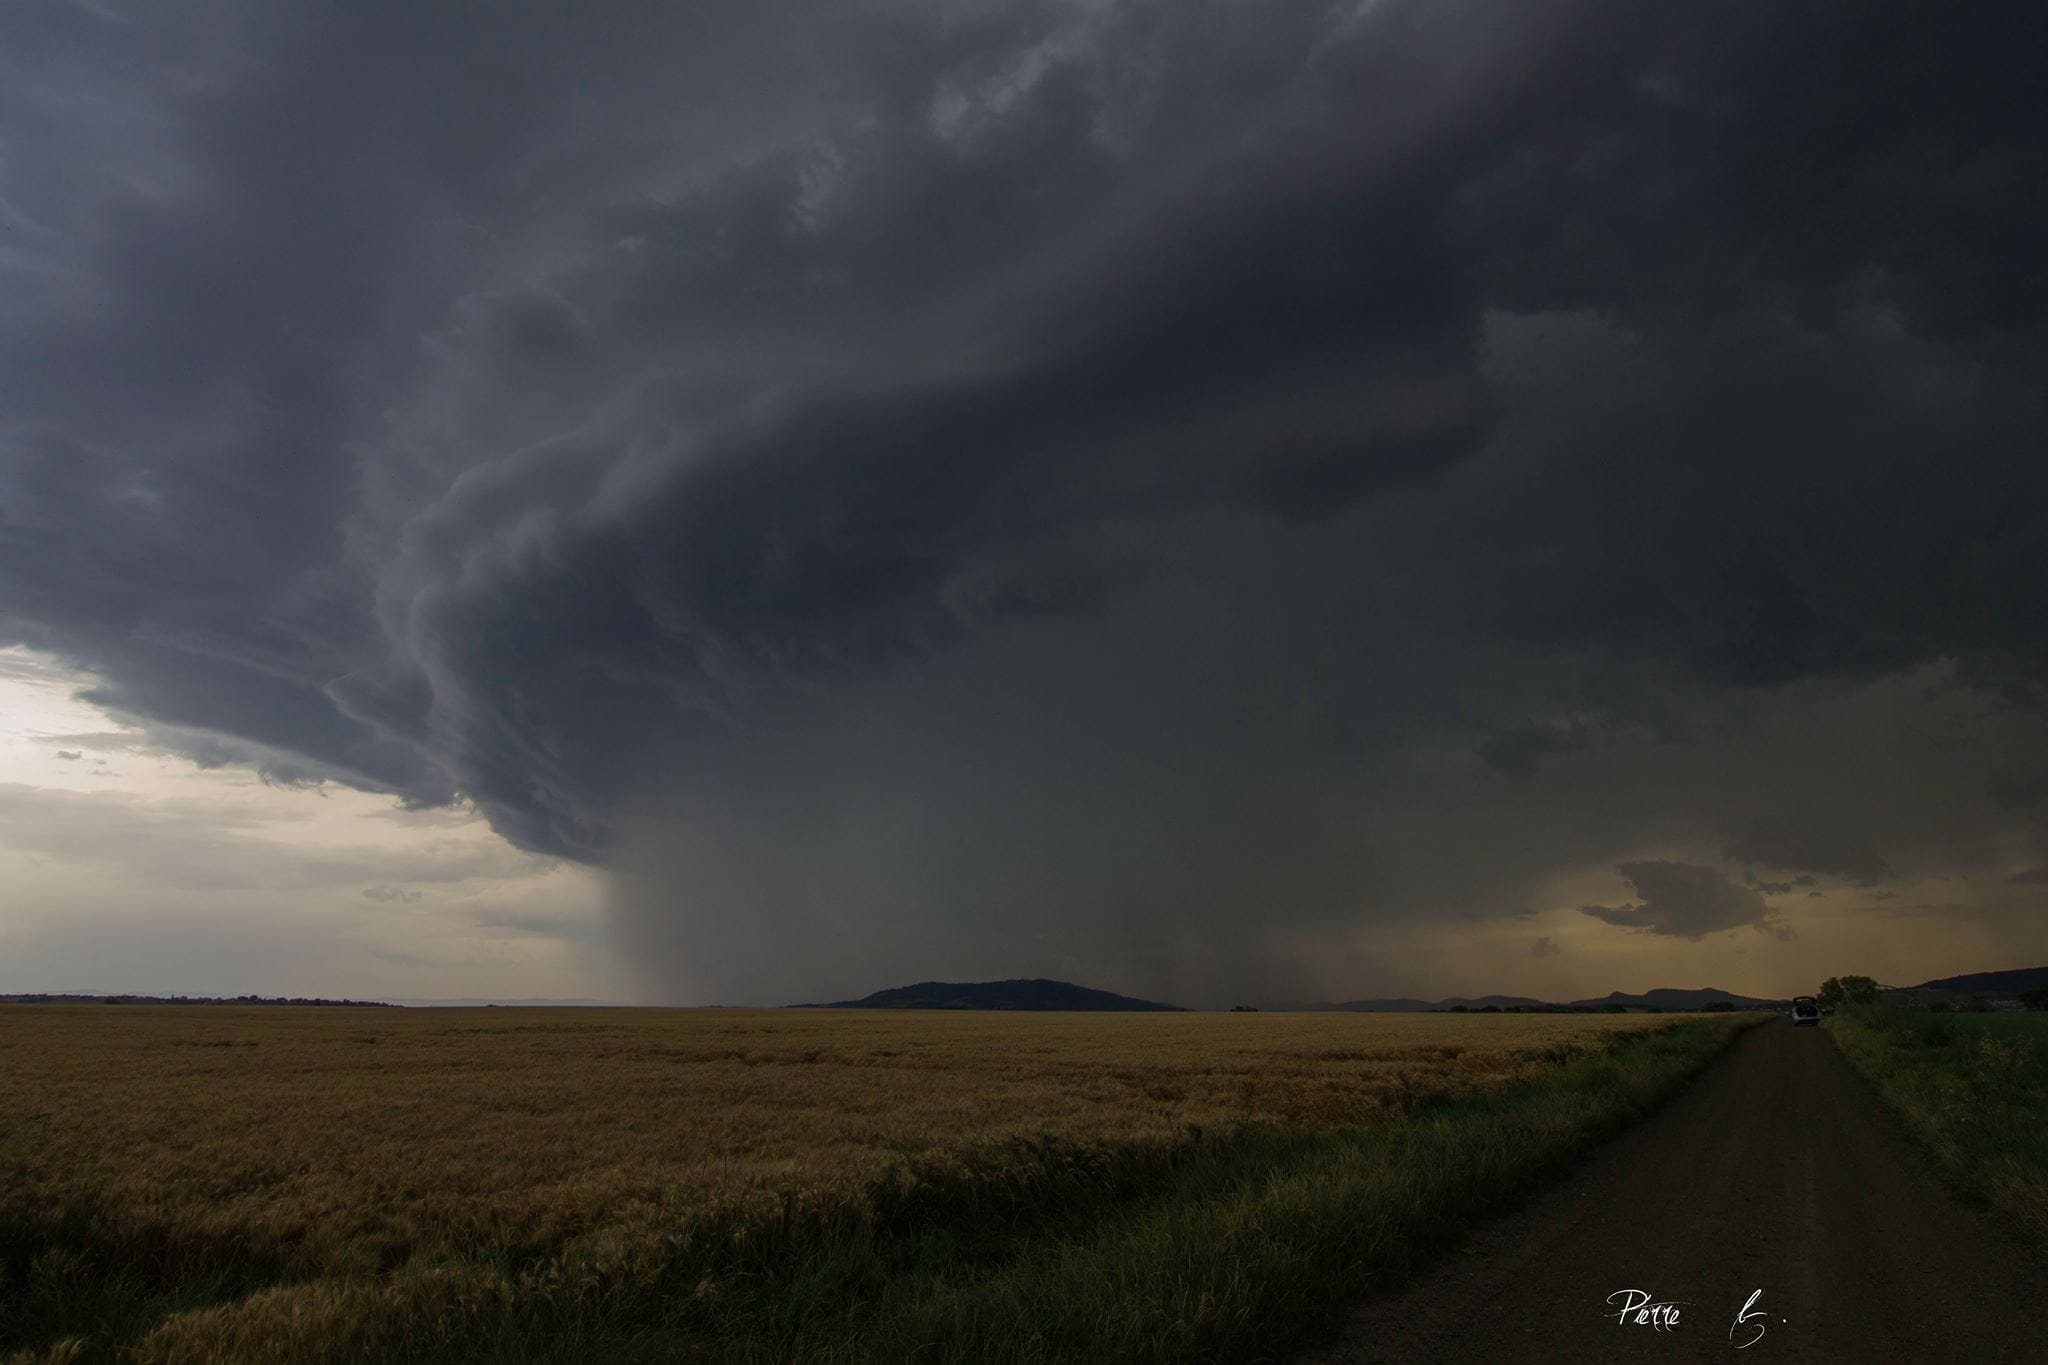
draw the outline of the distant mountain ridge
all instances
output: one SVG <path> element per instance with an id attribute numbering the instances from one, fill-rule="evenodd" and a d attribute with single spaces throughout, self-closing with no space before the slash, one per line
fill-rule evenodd
<path id="1" fill-rule="evenodd" d="M 1475 998 L 1451 997 L 1436 1002 L 1409 998 L 1368 999 L 1331 1003 L 1296 1003 L 1268 1006 L 1272 1009 L 1291 1009 L 1308 1011 L 1381 1012 L 1422 1012 L 1460 1007 L 1477 1010 L 1490 1006 L 1501 1009 L 1545 1007 L 1549 1003 L 1530 998 L 1500 995 L 1490 995 Z"/>
<path id="2" fill-rule="evenodd" d="M 1927 981 L 1910 989 L 1947 991 L 1997 995 L 2017 995 L 2023 991 L 2048 989 L 2048 966 L 1973 973 Z"/>
<path id="3" fill-rule="evenodd" d="M 1724 1003 L 1737 1008 L 1771 1008 L 1785 1005 L 1786 1001 L 1747 997 L 1716 988 L 1655 988 L 1636 995 L 1615 990 L 1607 996 L 1563 1002 L 1549 1002 L 1527 997 L 1491 995 L 1474 998 L 1452 997 L 1432 1002 L 1409 998 L 1370 999 L 1336 1003 L 1290 1003 L 1273 1005 L 1266 1008 L 1310 1011 L 1381 1012 L 1421 1012 L 1452 1009 L 1481 1010 L 1488 1008 L 1534 1010 L 1603 1009 L 1616 1005 L 1632 1009 L 1657 1009 L 1671 1011 L 1696 1011 L 1710 1004 Z"/>
<path id="4" fill-rule="evenodd" d="M 861 999 L 800 1006 L 796 1008 L 889 1008 L 904 1009 L 1162 1012 L 1182 1010 L 1180 1006 L 1155 1002 L 1049 979 L 1020 979 L 977 983 L 926 982 L 878 991 Z"/>
<path id="5" fill-rule="evenodd" d="M 1671 1010 L 1697 1010 L 1709 1004 L 1726 1003 L 1741 1008 L 1761 1008 L 1787 1004 L 1788 1000 L 1772 1000 L 1738 995 L 1716 988 L 1681 989 L 1677 988 L 1655 988 L 1637 996 L 1616 991 L 1603 998 L 1577 1001 L 1573 1004 L 1597 1006 L 1618 1003 L 1631 1007 L 1656 1008 Z"/>

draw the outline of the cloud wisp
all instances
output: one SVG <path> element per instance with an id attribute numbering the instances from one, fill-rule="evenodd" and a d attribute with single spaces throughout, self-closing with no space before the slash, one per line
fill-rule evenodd
<path id="1" fill-rule="evenodd" d="M 1645 860 L 1619 864 L 1616 870 L 1634 889 L 1639 901 L 1622 907 L 1580 906 L 1581 912 L 1607 923 L 1654 934 L 1697 940 L 1710 934 L 1748 928 L 1785 940 L 1794 934 L 1757 889 L 1736 884 L 1716 868 L 1662 860 Z"/>

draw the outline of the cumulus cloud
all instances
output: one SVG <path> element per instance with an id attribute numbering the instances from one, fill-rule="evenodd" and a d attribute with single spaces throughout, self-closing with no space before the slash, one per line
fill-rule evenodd
<path id="1" fill-rule="evenodd" d="M 363 889 L 362 894 L 364 898 L 386 904 L 419 902 L 424 894 L 417 889 L 412 889 L 389 886 L 371 886 Z"/>
<path id="2" fill-rule="evenodd" d="M 1562 950 L 1558 944 L 1549 936 L 1540 936 L 1534 942 L 1531 949 L 1531 955 L 1537 958 L 1544 958 L 1558 955 Z"/>
<path id="3" fill-rule="evenodd" d="M 1621 907 L 1590 905 L 1579 907 L 1583 913 L 1613 925 L 1696 941 L 1710 934 L 1747 927 L 1784 939 L 1793 935 L 1758 890 L 1736 884 L 1716 868 L 1662 860 L 1644 860 L 1619 864 L 1616 870 L 1634 888 L 1638 901 Z"/>

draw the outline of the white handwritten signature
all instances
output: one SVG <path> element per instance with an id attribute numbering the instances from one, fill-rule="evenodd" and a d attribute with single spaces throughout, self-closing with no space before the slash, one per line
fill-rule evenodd
<path id="1" fill-rule="evenodd" d="M 1617 1290 L 1608 1296 L 1609 1314 L 1616 1317 L 1618 1325 L 1648 1326 L 1658 1331 L 1671 1331 L 1679 1327 L 1683 1309 L 1689 1301 L 1656 1299 L 1649 1291 L 1638 1289 Z M 1766 1333 L 1767 1311 L 1757 1305 L 1764 1292 L 1759 1289 L 1752 1292 L 1736 1316 L 1727 1335 L 1737 1350 L 1755 1345 Z M 1736 1341 L 1737 1334 L 1747 1331 L 1746 1340 Z"/>
<path id="2" fill-rule="evenodd" d="M 1648 1325 L 1659 1331 L 1668 1331 L 1679 1325 L 1682 1301 L 1657 1301 L 1649 1292 L 1639 1289 L 1624 1289 L 1609 1295 L 1606 1300 L 1612 1305 L 1619 1298 L 1623 1305 L 1617 1310 L 1612 1310 L 1620 1325 L 1630 1325 L 1632 1317 L 1634 1325 Z"/>
<path id="3" fill-rule="evenodd" d="M 1748 1339 L 1737 1344 L 1735 1349 L 1744 1349 L 1761 1339 L 1765 1333 L 1764 1317 L 1765 1309 L 1754 1307 L 1764 1291 L 1759 1289 L 1752 1292 L 1735 1319 L 1729 1330 L 1729 1339 L 1733 1341 L 1738 1330 L 1747 1326 L 1752 1332 Z"/>

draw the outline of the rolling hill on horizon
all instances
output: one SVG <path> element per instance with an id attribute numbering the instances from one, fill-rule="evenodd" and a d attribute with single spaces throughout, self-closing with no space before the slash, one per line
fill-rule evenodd
<path id="1" fill-rule="evenodd" d="M 907 1009 L 1147 1012 L 1181 1011 L 1183 1007 L 1131 997 L 1051 979 L 1015 979 L 980 983 L 925 982 L 877 991 L 861 999 L 795 1006 L 799 1008 L 890 1008 Z"/>
<path id="2" fill-rule="evenodd" d="M 1547 1003 L 1533 998 L 1495 994 L 1479 997 L 1449 997 L 1436 1001 L 1409 998 L 1365 999 L 1341 1002 L 1293 1003 L 1265 1006 L 1269 1009 L 1290 1009 L 1306 1011 L 1383 1012 L 1423 1012 L 1462 1006 L 1471 1009 L 1482 1009 L 1489 1006 L 1505 1009 L 1513 1007 L 1527 1008 L 1543 1006 Z"/>
<path id="3" fill-rule="evenodd" d="M 1480 1010 L 1490 1007 L 1500 1009 L 1589 1009 L 1618 1004 L 1632 1009 L 1697 1010 L 1710 1004 L 1725 1003 L 1738 1008 L 1772 1008 L 1789 1002 L 1745 996 L 1716 988 L 1655 988 L 1639 994 L 1615 991 L 1606 996 L 1559 1002 L 1496 994 L 1477 997 L 1450 997 L 1435 1001 L 1408 998 L 1364 999 L 1345 1002 L 1288 1002 L 1264 1007 L 1275 1010 L 1366 1012 L 1422 1012 L 1453 1009 Z"/>
<path id="4" fill-rule="evenodd" d="M 1038 978 L 969 983 L 930 981 L 880 990 L 859 999 L 799 1004 L 796 1008 L 1088 1011 L 1181 1011 L 1184 1007 L 1048 979 Z M 1259 1007 L 1270 1012 L 1422 1012 L 1461 1009 L 1475 1012 L 1489 1008 L 1503 1010 L 1596 1009 L 1618 1005 L 1629 1009 L 1698 1010 L 1720 1002 L 1738 1008 L 1772 1008 L 1788 1002 L 1747 996 L 1709 987 L 1692 989 L 1656 988 L 1637 994 L 1616 991 L 1602 997 L 1556 1002 L 1521 996 L 1494 994 L 1477 997 L 1449 997 L 1435 1001 L 1408 998 L 1364 999 L 1342 1002 L 1274 1002 Z"/>
<path id="5" fill-rule="evenodd" d="M 1971 973 L 1926 981 L 1911 989 L 2014 995 L 2031 990 L 2048 989 L 2048 966 Z"/>
<path id="6" fill-rule="evenodd" d="M 1771 999 L 1743 996 L 1715 988 L 1680 989 L 1676 988 L 1655 988 L 1637 995 L 1616 991 L 1605 997 L 1574 1001 L 1578 1005 L 1603 1005 L 1618 1003 L 1632 1007 L 1651 1007 L 1669 1010 L 1697 1010 L 1709 1004 L 1728 1003 L 1740 1008 L 1757 1008 L 1788 1004 L 1789 1000 Z"/>

